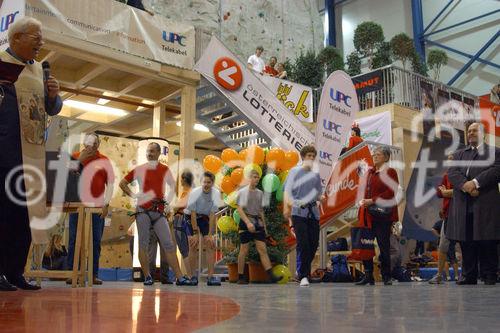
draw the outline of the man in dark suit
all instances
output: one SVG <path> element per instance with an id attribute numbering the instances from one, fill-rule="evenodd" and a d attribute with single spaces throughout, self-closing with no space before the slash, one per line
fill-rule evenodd
<path id="1" fill-rule="evenodd" d="M 500 194 L 499 190 L 500 176 L 500 149 L 484 143 L 484 126 L 479 123 L 472 123 L 467 129 L 468 147 L 457 151 L 454 155 L 454 161 L 468 161 L 462 165 L 454 166 L 449 169 L 448 174 L 454 189 L 448 223 L 446 225 L 446 234 L 448 238 L 459 241 L 462 249 L 463 263 L 463 279 L 456 284 L 462 285 L 477 284 L 478 277 L 482 277 L 486 285 L 493 285 L 496 281 L 498 263 L 497 244 L 500 239 Z M 478 262 L 481 274 L 479 276 Z"/>

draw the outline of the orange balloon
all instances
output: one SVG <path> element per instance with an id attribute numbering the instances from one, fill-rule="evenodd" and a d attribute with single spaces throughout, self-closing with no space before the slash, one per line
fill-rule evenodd
<path id="1" fill-rule="evenodd" d="M 227 148 L 222 151 L 221 158 L 228 166 L 232 168 L 240 164 L 240 159 L 239 155 L 235 150 L 230 148 Z"/>
<path id="2" fill-rule="evenodd" d="M 264 162 L 265 156 L 264 151 L 260 146 L 256 145 L 253 145 L 248 148 L 247 153 L 247 162 L 249 163 L 253 163 L 258 165 L 262 165 Z"/>
<path id="3" fill-rule="evenodd" d="M 242 149 L 239 153 L 239 158 L 242 162 L 243 163 L 242 167 L 243 166 L 247 163 L 247 158 L 248 150 L 245 148 L 246 149 Z"/>
<path id="4" fill-rule="evenodd" d="M 221 183 L 221 189 L 225 194 L 229 194 L 234 191 L 236 187 L 233 183 L 230 176 L 224 176 Z"/>
<path id="5" fill-rule="evenodd" d="M 285 154 L 284 170 L 288 170 L 294 167 L 298 164 L 300 158 L 299 157 L 299 153 L 296 151 L 288 151 Z"/>
<path id="6" fill-rule="evenodd" d="M 224 164 L 224 162 L 218 157 L 214 155 L 208 155 L 204 158 L 203 163 L 204 169 L 214 174 L 215 174 L 221 169 Z"/>
<path id="7" fill-rule="evenodd" d="M 274 170 L 282 170 L 284 166 L 285 158 L 285 152 L 280 148 L 275 147 L 270 150 L 269 151 L 266 156 L 266 162 L 269 168 L 273 169 Z"/>
<path id="8" fill-rule="evenodd" d="M 233 170 L 230 176 L 232 183 L 236 186 L 240 186 L 242 182 L 244 173 L 242 168 L 237 168 Z"/>

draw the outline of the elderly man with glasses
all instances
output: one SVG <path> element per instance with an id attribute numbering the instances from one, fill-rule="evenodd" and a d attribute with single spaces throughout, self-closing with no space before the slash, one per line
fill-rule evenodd
<path id="1" fill-rule="evenodd" d="M 6 51 L 0 52 L 0 84 L 3 95 L 0 106 L 0 291 L 13 291 L 18 289 L 35 290 L 40 288 L 26 282 L 23 274 L 32 238 L 30 225 L 30 221 L 43 219 L 46 215 L 45 170 L 45 135 L 48 115 L 57 115 L 63 106 L 59 95 L 59 83 L 51 76 L 44 78 L 42 65 L 35 60 L 43 45 L 40 21 L 29 17 L 24 17 L 15 21 L 10 27 L 8 33 L 9 47 Z M 35 237 L 41 233 L 34 233 Z"/>

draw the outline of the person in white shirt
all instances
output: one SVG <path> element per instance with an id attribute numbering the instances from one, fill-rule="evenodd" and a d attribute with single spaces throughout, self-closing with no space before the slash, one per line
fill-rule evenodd
<path id="1" fill-rule="evenodd" d="M 264 49 L 261 45 L 256 48 L 255 54 L 250 56 L 248 59 L 247 63 L 247 67 L 252 70 L 258 73 L 262 74 L 265 67 L 265 63 L 261 56 L 264 51 Z"/>

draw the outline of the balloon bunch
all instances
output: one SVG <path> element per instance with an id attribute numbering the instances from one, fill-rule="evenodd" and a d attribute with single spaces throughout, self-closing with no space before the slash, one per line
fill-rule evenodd
<path id="1" fill-rule="evenodd" d="M 213 155 L 207 155 L 203 161 L 203 166 L 205 170 L 215 174 L 215 184 L 224 194 L 224 202 L 232 208 L 236 208 L 236 204 L 237 192 L 239 188 L 248 184 L 249 175 L 251 170 L 255 170 L 261 177 L 261 184 L 264 192 L 275 193 L 278 202 L 283 202 L 283 197 L 284 185 L 290 169 L 297 165 L 299 161 L 299 154 L 295 151 L 286 151 L 277 147 L 264 149 L 257 145 L 253 145 L 238 152 L 230 148 L 224 149 L 220 157 Z M 226 218 L 220 224 L 218 220 L 219 229 L 224 233 L 234 230 Z M 237 231 L 237 224 L 239 221 L 239 216 L 233 216 L 238 212 L 234 212 L 232 219 Z M 262 174 L 265 169 L 266 175 Z"/>

